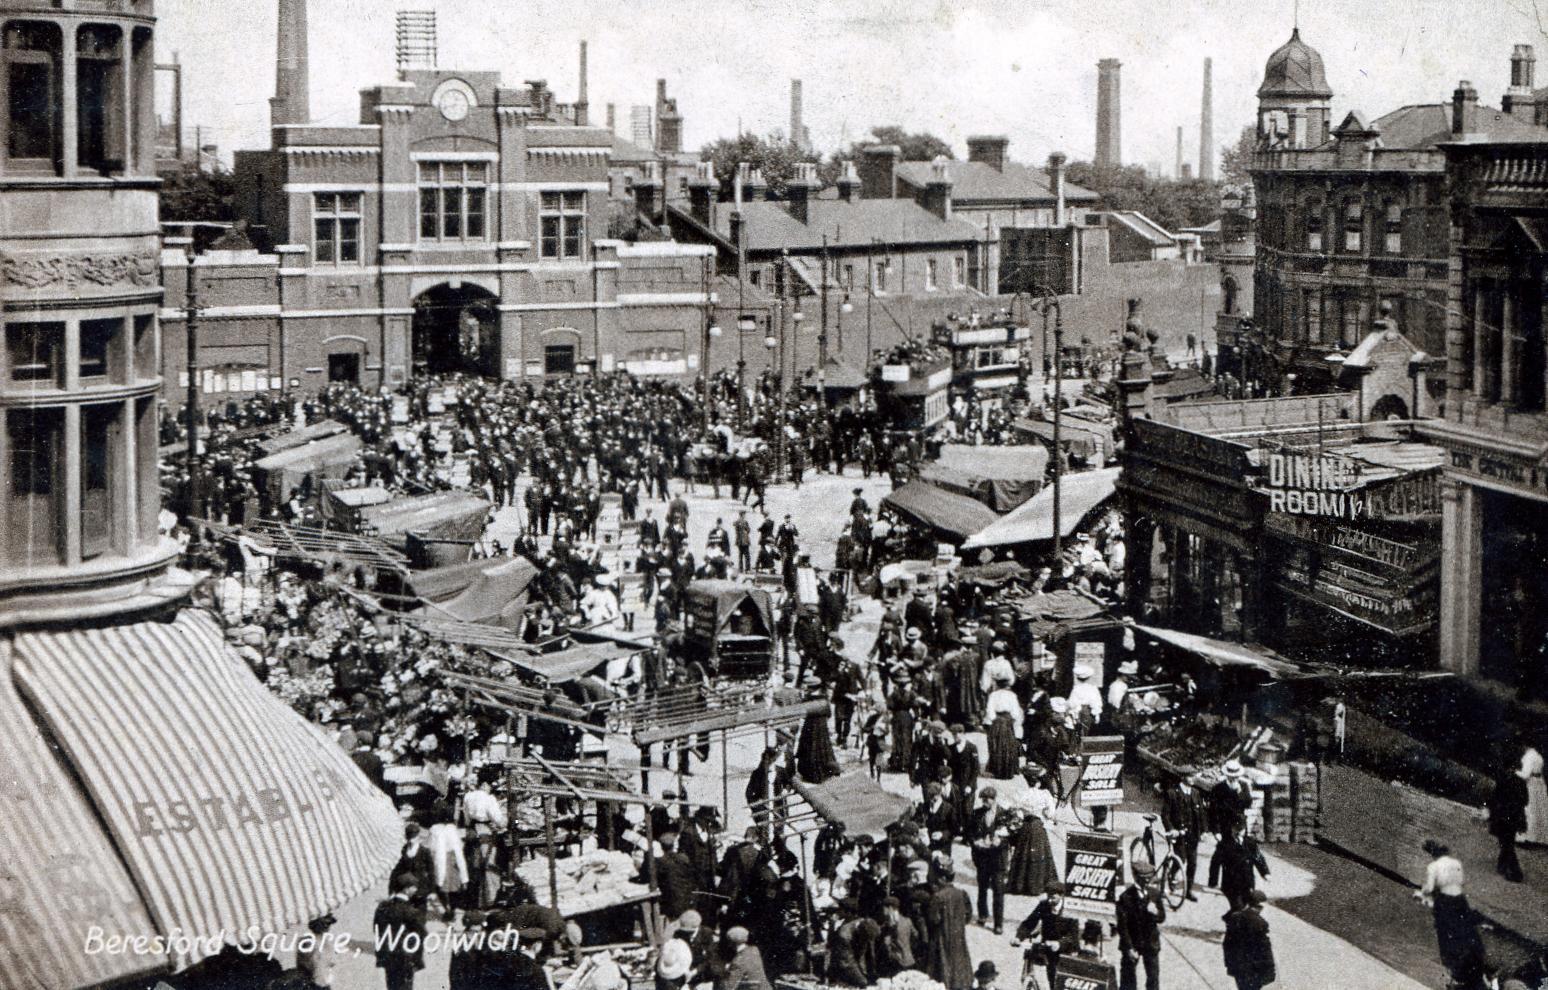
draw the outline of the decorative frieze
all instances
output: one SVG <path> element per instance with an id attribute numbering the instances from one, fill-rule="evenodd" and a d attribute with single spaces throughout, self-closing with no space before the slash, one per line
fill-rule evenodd
<path id="1" fill-rule="evenodd" d="M 123 253 L 95 253 L 89 254 L 37 255 L 0 255 L 0 278 L 5 284 L 26 289 L 45 289 L 58 287 L 72 290 L 87 286 L 110 287 L 118 286 L 153 287 L 157 285 L 159 260 L 154 253 L 135 254 Z"/>

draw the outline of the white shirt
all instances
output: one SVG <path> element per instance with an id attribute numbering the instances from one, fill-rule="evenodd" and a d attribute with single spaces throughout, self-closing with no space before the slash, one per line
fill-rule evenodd
<path id="1" fill-rule="evenodd" d="M 1464 882 L 1464 869 L 1460 861 L 1448 855 L 1436 858 L 1428 864 L 1424 883 L 1421 888 L 1421 893 L 1427 897 L 1437 893 L 1454 896 L 1462 894 Z"/>
<path id="2" fill-rule="evenodd" d="M 1015 671 L 1009 660 L 1002 656 L 993 656 L 985 663 L 980 681 L 981 690 L 985 692 L 991 691 L 999 680 L 1013 682 L 1015 678 Z"/>
<path id="3" fill-rule="evenodd" d="M 1129 690 L 1126 680 L 1120 676 L 1109 685 L 1107 693 L 1107 705 L 1115 710 L 1121 707 L 1124 698 Z"/>
<path id="4" fill-rule="evenodd" d="M 1090 708 L 1094 718 L 1100 720 L 1103 709 L 1103 700 L 1100 690 L 1092 683 L 1088 681 L 1078 681 L 1072 689 L 1068 698 L 1071 713 L 1078 718 L 1081 708 Z"/>
<path id="5" fill-rule="evenodd" d="M 1054 817 L 1056 808 L 1056 800 L 1053 794 L 1041 787 L 1033 787 L 1022 793 L 1016 800 L 1017 806 L 1026 813 L 1036 816 L 1046 821 L 1052 821 Z"/>
<path id="6" fill-rule="evenodd" d="M 463 814 L 466 821 L 471 824 L 485 824 L 501 830 L 507 827 L 507 814 L 503 803 L 487 790 L 479 788 L 466 793 L 463 799 Z"/>
<path id="7" fill-rule="evenodd" d="M 1018 698 L 1012 690 L 1002 688 L 991 692 L 986 702 L 985 723 L 990 725 L 1001 713 L 1011 715 L 1015 734 L 1019 739 L 1021 735 L 1023 714 Z"/>

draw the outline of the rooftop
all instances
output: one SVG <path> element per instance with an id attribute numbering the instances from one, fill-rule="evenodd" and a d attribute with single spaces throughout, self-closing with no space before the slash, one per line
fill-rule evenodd
<path id="1" fill-rule="evenodd" d="M 1115 211 L 1104 214 L 1154 245 L 1163 247 L 1175 245 L 1177 237 L 1142 213 L 1135 211 Z"/>
<path id="2" fill-rule="evenodd" d="M 944 164 L 947 177 L 952 181 L 952 199 L 957 203 L 980 201 L 1045 201 L 1052 204 L 1055 197 L 1045 174 L 1039 170 L 1020 163 L 1006 162 L 1002 172 L 983 162 L 948 160 Z M 933 179 L 935 162 L 923 161 L 900 162 L 895 170 L 899 179 L 913 187 L 922 188 Z M 1065 186 L 1065 201 L 1097 201 L 1097 193 L 1067 182 Z"/>
<path id="3" fill-rule="evenodd" d="M 863 248 L 875 242 L 896 244 L 977 242 L 983 235 L 976 225 L 957 219 L 944 220 L 908 199 L 884 199 L 845 201 L 813 199 L 808 202 L 808 222 L 804 224 L 791 216 L 785 203 L 764 201 L 746 203 L 742 206 L 748 251 L 821 249 L 825 234 L 830 249 Z M 715 227 L 717 235 L 730 240 L 730 209 L 716 210 Z"/>
<path id="4" fill-rule="evenodd" d="M 1289 40 L 1270 56 L 1265 67 L 1264 79 L 1258 91 L 1258 96 L 1331 98 L 1333 94 L 1327 82 L 1322 56 L 1301 39 L 1298 28 L 1294 28 Z"/>
<path id="5" fill-rule="evenodd" d="M 1452 106 L 1448 103 L 1405 105 L 1376 119 L 1371 126 L 1379 133 L 1382 146 L 1389 149 L 1427 150 L 1454 140 L 1452 129 Z M 1474 134 L 1482 135 L 1485 140 L 1500 142 L 1538 142 L 1548 140 L 1548 130 L 1494 108 L 1481 104 L 1477 106 Z"/>

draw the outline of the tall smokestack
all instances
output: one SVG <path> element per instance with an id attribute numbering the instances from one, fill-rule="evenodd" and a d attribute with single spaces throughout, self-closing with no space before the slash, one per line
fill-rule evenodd
<path id="1" fill-rule="evenodd" d="M 1094 163 L 1099 168 L 1112 168 L 1121 165 L 1120 73 L 1121 61 L 1111 58 L 1098 61 L 1097 125 Z"/>
<path id="2" fill-rule="evenodd" d="M 275 95 L 271 100 L 271 126 L 308 123 L 310 118 L 306 5 L 306 0 L 278 0 L 278 15 L 276 57 L 276 82 Z"/>
<path id="3" fill-rule="evenodd" d="M 1198 178 L 1204 181 L 1212 181 L 1215 177 L 1215 153 L 1212 130 L 1213 123 L 1212 102 L 1212 58 L 1206 57 L 1203 64 L 1203 88 L 1202 92 Z"/>
<path id="4" fill-rule="evenodd" d="M 1184 144 L 1183 129 L 1180 125 L 1176 130 L 1176 143 L 1174 175 L 1181 178 L 1183 170 L 1183 150 Z"/>
<path id="5" fill-rule="evenodd" d="M 789 139 L 796 148 L 803 151 L 807 150 L 808 146 L 803 119 L 802 94 L 802 80 L 792 78 L 790 86 L 790 106 Z"/>
<path id="6" fill-rule="evenodd" d="M 579 126 L 585 126 L 589 123 L 588 118 L 589 113 L 588 96 L 587 63 L 587 42 L 583 39 L 579 44 L 579 84 L 578 95 L 575 106 L 575 123 Z"/>
<path id="7" fill-rule="evenodd" d="M 606 126 L 609 131 L 616 132 L 616 104 L 609 102 L 606 106 Z"/>

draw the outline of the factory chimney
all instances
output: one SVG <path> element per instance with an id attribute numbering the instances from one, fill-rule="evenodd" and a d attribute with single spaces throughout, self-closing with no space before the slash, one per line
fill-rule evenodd
<path id="1" fill-rule="evenodd" d="M 1212 181 L 1216 175 L 1215 154 L 1212 129 L 1213 125 L 1212 96 L 1212 58 L 1205 57 L 1203 65 L 1203 83 L 1201 111 L 1199 163 L 1197 173 L 1200 180 Z"/>
<path id="2" fill-rule="evenodd" d="M 1120 60 L 1106 57 L 1098 62 L 1098 77 L 1096 143 L 1094 162 L 1097 168 L 1114 168 L 1121 165 Z"/>
<path id="3" fill-rule="evenodd" d="M 803 103 L 802 83 L 801 79 L 792 79 L 790 87 L 790 106 L 789 139 L 796 148 L 801 151 L 809 150 L 809 139 L 803 121 Z"/>
<path id="4" fill-rule="evenodd" d="M 583 39 L 579 44 L 579 86 L 574 115 L 576 125 L 586 127 L 589 123 L 588 87 L 587 72 L 587 42 Z"/>
<path id="5" fill-rule="evenodd" d="M 306 0 L 279 0 L 276 55 L 276 83 L 275 94 L 271 101 L 271 126 L 308 123 L 310 118 L 307 37 Z"/>
<path id="6" fill-rule="evenodd" d="M 1183 150 L 1184 144 L 1183 129 L 1180 125 L 1176 130 L 1176 143 L 1174 175 L 1181 178 L 1183 170 Z"/>
<path id="7" fill-rule="evenodd" d="M 609 131 L 616 132 L 616 104 L 609 102 L 606 106 L 606 126 Z"/>

